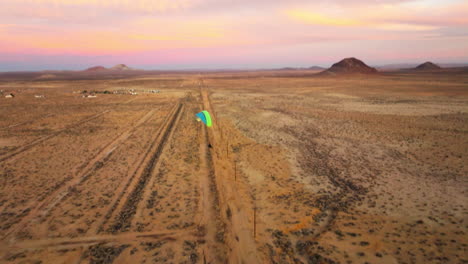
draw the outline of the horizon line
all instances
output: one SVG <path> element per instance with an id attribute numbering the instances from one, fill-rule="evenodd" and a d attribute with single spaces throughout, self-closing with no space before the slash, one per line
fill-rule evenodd
<path id="1" fill-rule="evenodd" d="M 132 71 L 153 71 L 176 72 L 203 71 L 260 71 L 283 70 L 289 69 L 294 70 L 310 70 L 310 68 L 318 67 L 323 69 L 327 69 L 335 63 L 330 64 L 330 66 L 323 66 L 323 64 L 318 64 L 310 66 L 282 66 L 269 68 L 265 67 L 248 67 L 250 66 L 242 67 L 202 67 L 198 68 L 194 67 L 176 68 L 142 68 L 139 66 L 135 67 L 131 67 L 124 63 L 120 63 L 109 67 L 100 65 L 96 65 L 81 69 L 72 69 L 68 68 L 56 69 L 32 70 L 0 70 L 0 73 L 5 73 L 50 72 L 84 72 L 90 68 L 99 67 L 104 67 L 103 71 L 131 72 Z M 431 62 L 443 67 L 459 67 L 468 66 L 468 62 L 443 62 L 425 61 L 423 62 L 406 62 L 398 63 L 376 64 L 368 64 L 368 66 L 376 68 L 406 66 L 410 67 L 419 65 L 427 62 Z M 131 69 L 125 70 L 112 70 L 111 68 L 117 65 L 120 65 L 123 64 Z"/>

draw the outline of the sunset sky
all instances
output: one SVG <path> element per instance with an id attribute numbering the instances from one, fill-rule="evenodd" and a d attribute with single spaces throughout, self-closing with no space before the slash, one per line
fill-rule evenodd
<path id="1" fill-rule="evenodd" d="M 0 0 L 0 71 L 59 69 L 82 69 L 96 65 L 111 66 L 118 63 L 124 63 L 134 68 L 153 69 L 237 68 L 305 67 L 315 65 L 327 66 L 345 57 L 355 56 L 372 65 L 379 65 L 397 63 L 417 63 L 429 60 L 441 63 L 468 63 L 468 0 L 332 0 L 328 1 L 294 0 L 105 0 Z"/>

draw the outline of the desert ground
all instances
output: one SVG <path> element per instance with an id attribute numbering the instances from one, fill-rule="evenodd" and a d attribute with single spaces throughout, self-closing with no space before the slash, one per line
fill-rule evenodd
<path id="1" fill-rule="evenodd" d="M 395 71 L 370 75 L 318 76 L 306 73 L 245 72 L 173 73 L 105 78 L 20 78 L 16 76 L 0 79 L 0 263 L 410 263 L 468 263 L 468 71 L 415 72 Z M 208 128 L 194 118 L 200 110 L 208 110 L 213 116 L 213 126 Z M 97 97 L 83 97 L 83 90 Z M 4 98 L 12 92 L 15 98 Z"/>

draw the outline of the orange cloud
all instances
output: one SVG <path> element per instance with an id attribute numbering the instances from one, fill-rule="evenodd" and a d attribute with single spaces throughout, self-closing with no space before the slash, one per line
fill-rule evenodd
<path id="1" fill-rule="evenodd" d="M 92 29 L 87 27 L 70 30 L 60 27 L 53 27 L 42 25 L 29 25 L 13 24 L 0 26 L 0 39 L 8 40 L 8 46 L 15 47 L 23 47 L 60 52 L 104 54 L 149 51 L 170 48 L 199 48 L 214 47 L 222 45 L 230 45 L 234 42 L 230 39 L 236 34 L 226 36 L 222 21 L 212 20 L 186 21 L 175 19 L 139 19 L 122 25 L 117 28 L 98 28 Z"/>
<path id="2" fill-rule="evenodd" d="M 356 16 L 350 15 L 348 14 L 354 12 L 343 12 L 339 15 L 334 15 L 326 14 L 326 12 L 310 12 L 302 10 L 294 9 L 292 10 L 287 10 L 286 13 L 288 17 L 296 21 L 307 24 L 324 26 L 345 27 L 361 27 L 392 31 L 425 31 L 434 30 L 440 27 L 404 22 L 386 22 L 382 17 L 385 17 L 385 12 L 381 11 L 381 17 L 375 18 L 371 11 L 367 10 L 370 13 L 363 12 Z"/>
<path id="3" fill-rule="evenodd" d="M 306 23 L 311 24 L 331 26 L 356 26 L 363 25 L 363 22 L 353 19 L 335 17 L 326 15 L 319 13 L 305 11 L 303 10 L 294 9 L 292 10 L 287 10 L 286 13 L 289 17 L 295 20 Z"/>
<path id="4" fill-rule="evenodd" d="M 419 0 L 415 1 L 403 2 L 391 4 L 373 3 L 364 6 L 342 5 L 331 5 L 311 4 L 293 8 L 287 9 L 283 11 L 289 19 L 298 22 L 305 24 L 340 27 L 362 27 L 371 28 L 388 31 L 426 31 L 435 30 L 443 26 L 458 25 L 468 25 L 468 19 L 466 15 L 468 11 L 468 2 L 453 0 L 442 1 L 424 0 Z"/>
<path id="5" fill-rule="evenodd" d="M 438 29 L 438 27 L 432 26 L 423 25 L 419 25 L 400 23 L 382 23 L 384 24 L 379 24 L 375 26 L 375 28 L 392 31 L 428 31 Z"/>

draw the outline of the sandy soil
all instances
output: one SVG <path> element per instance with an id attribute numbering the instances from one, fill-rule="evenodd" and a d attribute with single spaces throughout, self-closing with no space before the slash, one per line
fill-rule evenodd
<path id="1" fill-rule="evenodd" d="M 249 72 L 149 76 L 107 80 L 9 80 L 0 83 L 0 89 L 17 95 L 12 99 L 0 97 L 0 262 L 9 263 L 467 263 L 468 111 L 467 73 L 448 74 L 391 73 L 369 77 L 362 76 L 342 78 L 300 76 L 275 76 Z M 99 93 L 96 98 L 82 98 L 78 91 L 121 91 L 135 88 L 139 95 Z M 214 125 L 208 129 L 194 119 L 194 114 L 204 109 L 212 113 Z M 161 90 L 158 94 L 147 93 L 154 89 Z M 39 93 L 45 98 L 34 98 Z"/>

